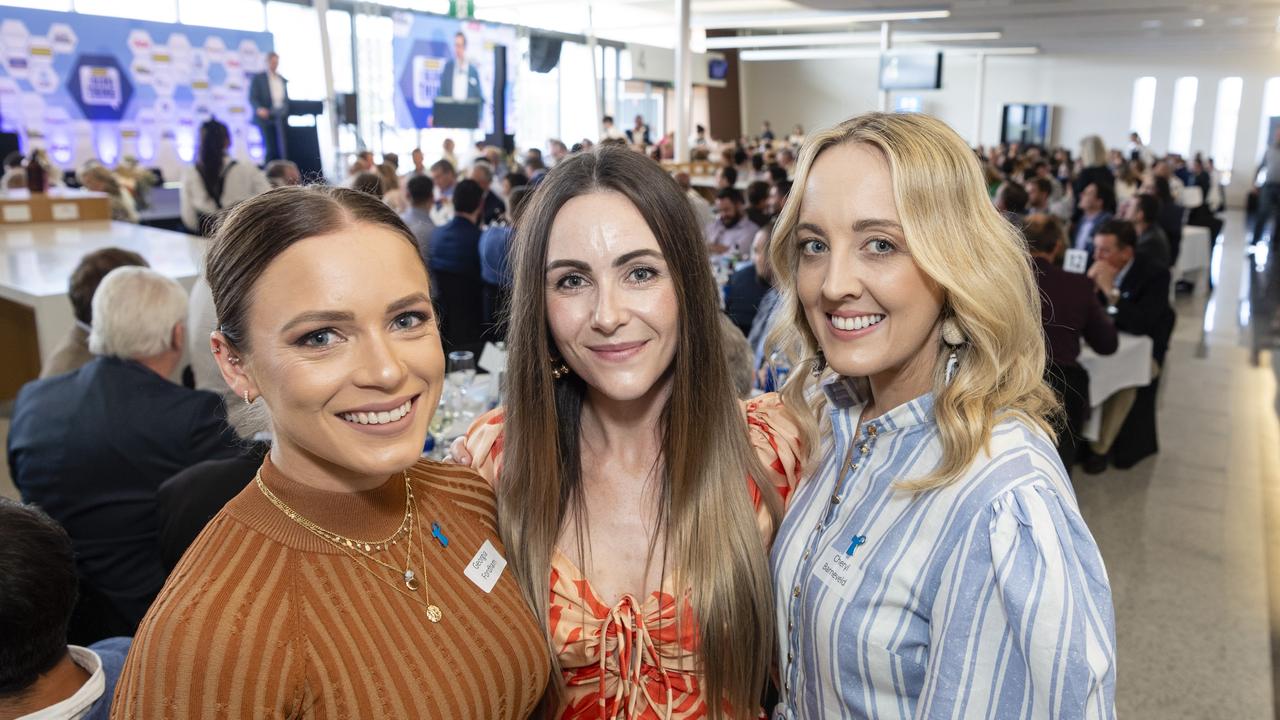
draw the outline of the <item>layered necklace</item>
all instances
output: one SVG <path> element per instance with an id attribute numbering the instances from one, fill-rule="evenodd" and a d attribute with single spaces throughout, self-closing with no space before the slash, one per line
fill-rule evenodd
<path id="1" fill-rule="evenodd" d="M 404 476 L 406 495 L 404 519 L 393 534 L 382 540 L 372 541 L 356 540 L 325 529 L 302 515 L 279 498 L 266 486 L 259 471 L 255 476 L 255 483 L 264 496 L 278 509 L 290 519 L 321 539 L 337 548 L 396 592 L 426 607 L 426 618 L 434 624 L 442 620 L 442 609 L 429 601 L 429 589 L 424 582 L 420 583 L 417 573 L 412 569 L 414 554 L 414 532 L 416 527 L 419 540 L 417 555 L 419 562 L 426 562 L 421 546 L 423 535 L 410 480 L 406 470 Z M 388 551 L 397 544 L 402 533 L 406 535 L 406 557 L 403 570 L 374 556 L 375 552 Z M 378 570 L 368 564 L 368 560 L 388 570 L 403 581 L 404 590 Z M 416 594 L 420 588 L 423 592 L 421 598 Z"/>

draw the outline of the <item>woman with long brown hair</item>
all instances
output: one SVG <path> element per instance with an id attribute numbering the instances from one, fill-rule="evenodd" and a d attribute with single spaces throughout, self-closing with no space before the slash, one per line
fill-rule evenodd
<path id="1" fill-rule="evenodd" d="M 513 293 L 509 326 L 508 404 L 476 422 L 464 445 L 471 464 L 497 484 L 501 532 L 524 593 L 544 625 L 556 668 L 547 699 L 548 709 L 563 718 L 755 717 L 774 650 L 767 548 L 785 499 L 799 476 L 797 435 L 775 394 L 739 405 L 721 349 L 718 302 L 707 251 L 693 211 L 675 181 L 644 156 L 625 149 L 603 147 L 565 159 L 547 174 L 516 224 Z"/>

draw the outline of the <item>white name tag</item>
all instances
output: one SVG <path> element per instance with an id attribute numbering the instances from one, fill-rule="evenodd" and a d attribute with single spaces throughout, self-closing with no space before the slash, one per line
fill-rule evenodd
<path id="1" fill-rule="evenodd" d="M 3 221 L 7 223 L 26 222 L 31 222 L 32 218 L 31 207 L 26 204 L 7 204 L 3 206 Z"/>
<path id="2" fill-rule="evenodd" d="M 1082 273 L 1086 272 L 1088 265 L 1088 252 L 1081 249 L 1068 249 L 1065 253 L 1063 268 L 1065 271 L 1075 273 Z"/>
<path id="3" fill-rule="evenodd" d="M 486 593 L 490 593 L 500 578 L 508 562 L 496 551 L 490 541 L 486 540 L 465 569 L 464 575 Z"/>
<path id="4" fill-rule="evenodd" d="M 77 204 L 73 203 L 53 203 L 51 206 L 51 214 L 54 221 L 74 221 L 79 219 L 79 208 Z"/>
<path id="5" fill-rule="evenodd" d="M 837 593 L 843 594 L 857 584 L 855 559 L 859 553 L 868 552 L 860 546 L 866 543 L 863 537 L 859 543 L 852 539 L 835 543 L 822 552 L 814 566 L 813 574 L 826 586 Z M 851 547 L 853 552 L 849 553 Z"/>

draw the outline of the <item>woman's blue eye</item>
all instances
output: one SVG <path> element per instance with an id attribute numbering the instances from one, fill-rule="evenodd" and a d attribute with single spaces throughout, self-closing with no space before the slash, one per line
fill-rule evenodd
<path id="1" fill-rule="evenodd" d="M 557 283 L 557 288 L 578 289 L 586 285 L 585 279 L 581 275 L 572 274 L 562 277 Z"/>
<path id="2" fill-rule="evenodd" d="M 870 244 L 872 251 L 878 254 L 883 254 L 891 252 L 895 249 L 894 243 L 882 238 L 871 240 Z"/>
<path id="3" fill-rule="evenodd" d="M 654 278 L 658 275 L 657 271 L 652 268 L 644 267 L 635 268 L 631 273 L 631 278 L 638 282 L 645 282 Z"/>
<path id="4" fill-rule="evenodd" d="M 309 333 L 301 338 L 298 344 L 309 347 L 324 347 L 332 344 L 334 332 L 332 329 L 323 329 Z"/>
<path id="5" fill-rule="evenodd" d="M 425 313 L 415 311 L 403 313 L 395 318 L 393 325 L 398 329 L 411 329 L 425 323 L 428 319 Z"/>
<path id="6" fill-rule="evenodd" d="M 826 251 L 827 247 L 823 241 L 815 239 L 805 240 L 801 245 L 801 252 L 807 255 L 812 255 L 819 254 Z"/>

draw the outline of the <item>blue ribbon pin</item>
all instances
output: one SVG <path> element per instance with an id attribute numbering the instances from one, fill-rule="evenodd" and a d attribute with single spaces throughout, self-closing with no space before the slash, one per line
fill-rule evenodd
<path id="1" fill-rule="evenodd" d="M 449 541 L 448 537 L 444 535 L 439 526 L 438 523 L 433 522 L 431 533 L 434 538 L 438 540 L 442 547 L 447 548 Z"/>
<path id="2" fill-rule="evenodd" d="M 846 551 L 846 556 L 852 556 L 857 548 L 866 542 L 866 535 L 856 535 L 852 537 L 849 547 Z"/>

